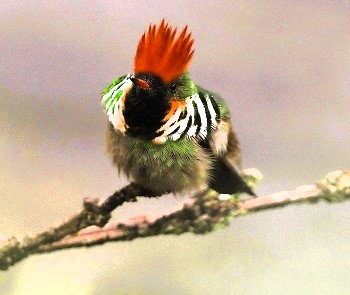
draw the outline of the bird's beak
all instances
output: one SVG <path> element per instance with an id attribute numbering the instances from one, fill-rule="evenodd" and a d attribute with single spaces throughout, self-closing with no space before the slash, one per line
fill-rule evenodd
<path id="1" fill-rule="evenodd" d="M 146 89 L 150 88 L 150 85 L 145 81 L 141 79 L 133 77 L 130 77 L 130 80 L 135 84 L 144 89 Z"/>

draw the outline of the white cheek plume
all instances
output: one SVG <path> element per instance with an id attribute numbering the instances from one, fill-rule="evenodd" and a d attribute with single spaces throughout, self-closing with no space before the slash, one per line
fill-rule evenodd
<path id="1" fill-rule="evenodd" d="M 130 79 L 130 75 L 127 75 L 122 81 L 110 89 L 102 98 L 101 102 L 104 104 L 106 113 L 107 113 L 109 120 L 115 128 L 123 133 L 126 131 L 125 126 L 125 122 L 123 114 L 123 105 L 126 95 L 132 87 L 132 83 Z"/>
<path id="2" fill-rule="evenodd" d="M 163 133 L 152 141 L 159 144 L 163 143 L 167 140 L 171 140 L 175 141 L 179 139 L 184 135 L 190 138 L 195 139 L 195 138 L 204 139 L 208 136 L 208 130 L 215 130 L 218 125 L 216 118 L 217 114 L 207 93 L 202 97 L 203 94 L 196 93 L 186 99 L 186 104 L 178 107 L 176 111 L 169 119 L 157 132 L 161 132 Z M 179 119 L 181 114 L 186 110 L 187 114 L 183 119 Z"/>

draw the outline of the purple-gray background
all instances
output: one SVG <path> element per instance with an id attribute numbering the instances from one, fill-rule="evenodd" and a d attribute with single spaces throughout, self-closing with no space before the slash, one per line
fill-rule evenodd
<path id="1" fill-rule="evenodd" d="M 106 196 L 127 181 L 118 177 L 104 153 L 103 137 L 106 119 L 99 102 L 101 90 L 117 76 L 132 71 L 137 41 L 150 22 L 157 23 L 164 17 L 173 25 L 182 27 L 188 24 L 194 36 L 196 52 L 191 67 L 193 80 L 220 94 L 230 103 L 234 123 L 241 140 L 245 167 L 258 167 L 266 177 L 257 190 L 261 194 L 291 188 L 320 179 L 329 171 L 350 168 L 350 1 L 242 1 L 218 1 L 1 1 L 0 9 L 0 238 L 38 232 L 76 211 L 85 196 Z M 229 228 L 205 236 L 157 237 L 132 242 L 111 244 L 87 250 L 82 249 L 32 257 L 5 273 L 0 273 L 0 294 L 17 294 L 348 294 L 350 269 L 350 204 L 322 205 L 298 206 L 261 213 L 234 220 Z M 168 196 L 157 200 L 144 200 L 124 207 L 115 214 L 116 218 L 160 211 L 181 202 L 181 197 Z"/>

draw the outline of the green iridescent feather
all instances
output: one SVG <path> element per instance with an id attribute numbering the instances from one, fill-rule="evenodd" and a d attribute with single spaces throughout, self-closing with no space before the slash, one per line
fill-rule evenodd
<path id="1" fill-rule="evenodd" d="M 107 87 L 103 90 L 101 94 L 102 94 L 102 96 L 108 93 L 110 90 L 124 79 L 125 79 L 126 75 L 119 77 L 115 80 Z"/>

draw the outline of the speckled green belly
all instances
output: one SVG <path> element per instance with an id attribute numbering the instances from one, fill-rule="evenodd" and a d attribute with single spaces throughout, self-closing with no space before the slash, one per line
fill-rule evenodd
<path id="1" fill-rule="evenodd" d="M 175 192 L 188 191 L 198 189 L 207 184 L 209 171 L 211 166 L 211 160 L 205 151 L 196 142 L 185 138 L 177 141 L 168 141 L 163 144 L 155 144 L 150 141 L 146 141 L 123 135 L 114 129 L 110 123 L 106 133 L 107 149 L 119 171 L 123 172 L 127 177 L 131 178 L 141 185 L 157 194 L 162 194 L 168 192 Z"/>

